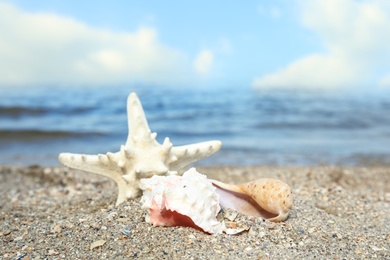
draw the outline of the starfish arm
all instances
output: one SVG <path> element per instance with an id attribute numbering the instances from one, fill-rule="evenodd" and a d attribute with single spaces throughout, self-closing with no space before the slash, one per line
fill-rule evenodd
<path id="1" fill-rule="evenodd" d="M 128 97 L 127 102 L 128 128 L 128 136 L 125 147 L 131 147 L 134 142 L 144 137 L 147 132 L 150 135 L 151 132 L 144 112 L 142 105 L 136 93 L 132 92 Z"/>
<path id="2" fill-rule="evenodd" d="M 209 156 L 218 151 L 221 147 L 221 142 L 217 140 L 212 140 L 214 141 L 210 141 L 181 146 L 176 147 L 172 147 L 172 152 L 176 158 L 178 159 L 170 164 L 170 170 L 174 170 L 179 171 L 181 170 L 190 164 L 196 161 L 200 160 Z"/>
<path id="3" fill-rule="evenodd" d="M 90 172 L 102 175 L 110 178 L 117 182 L 121 177 L 119 173 L 120 172 L 120 168 L 115 161 L 111 159 L 115 154 L 111 153 L 107 153 L 106 155 L 101 154 L 97 155 L 75 154 L 71 153 L 60 153 L 58 158 L 61 163 L 66 166 L 83 171 Z"/>
<path id="4" fill-rule="evenodd" d="M 117 183 L 118 187 L 118 196 L 116 206 L 123 202 L 130 197 L 135 197 L 139 191 L 136 189 L 134 190 L 130 189 L 120 173 L 124 169 L 120 167 L 120 162 L 116 163 L 115 157 L 118 157 L 119 153 L 108 153 L 105 155 L 102 154 L 96 155 L 74 154 L 70 153 L 61 153 L 58 158 L 61 163 L 66 166 L 72 168 L 105 176 L 113 180 Z"/>

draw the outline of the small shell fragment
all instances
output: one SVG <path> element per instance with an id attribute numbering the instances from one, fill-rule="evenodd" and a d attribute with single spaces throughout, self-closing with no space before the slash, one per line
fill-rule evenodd
<path id="1" fill-rule="evenodd" d="M 125 229 L 120 231 L 122 232 L 121 233 L 129 237 L 130 237 L 130 231 Z"/>
<path id="2" fill-rule="evenodd" d="M 91 250 L 92 250 L 97 247 L 99 247 L 105 244 L 106 242 L 106 240 L 98 240 L 96 241 L 92 243 L 91 242 L 90 249 Z"/>

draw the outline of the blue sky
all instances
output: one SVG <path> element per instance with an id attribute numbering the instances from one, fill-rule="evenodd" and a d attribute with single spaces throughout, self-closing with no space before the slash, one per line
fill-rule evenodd
<path id="1" fill-rule="evenodd" d="M 288 0 L 231 2 L 223 1 L 194 1 L 190 3 L 179 1 L 128 1 L 22 0 L 0 0 L 0 72 L 0 86 L 6 87 L 25 85 L 72 85 L 76 86 L 97 85 L 146 84 L 187 87 L 247 86 L 257 88 L 390 88 L 390 0 L 359 1 L 355 0 Z"/>

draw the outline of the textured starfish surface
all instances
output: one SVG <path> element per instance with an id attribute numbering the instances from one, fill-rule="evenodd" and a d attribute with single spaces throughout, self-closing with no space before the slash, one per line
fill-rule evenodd
<path id="1" fill-rule="evenodd" d="M 140 195 L 140 179 L 145 178 L 149 178 L 155 175 L 160 175 L 164 176 L 180 174 L 184 172 L 187 166 L 194 162 L 209 156 L 219 150 L 221 146 L 221 142 L 216 140 L 181 146 L 174 147 L 167 136 L 161 145 L 156 139 L 157 134 L 150 131 L 141 103 L 138 97 L 135 93 L 131 93 L 128 97 L 127 103 L 128 123 L 129 131 L 127 140 L 125 144 L 121 146 L 120 151 L 113 153 L 109 152 L 105 154 L 92 155 L 65 153 L 59 154 L 59 161 L 66 166 L 76 169 L 94 173 L 106 176 L 112 179 L 117 183 L 119 191 L 116 206 L 130 198 L 134 198 Z"/>

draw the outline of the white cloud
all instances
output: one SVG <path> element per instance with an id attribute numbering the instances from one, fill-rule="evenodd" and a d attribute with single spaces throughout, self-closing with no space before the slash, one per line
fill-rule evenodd
<path id="1" fill-rule="evenodd" d="M 349 87 L 365 85 L 379 85 L 379 80 L 376 75 L 377 71 L 390 70 L 390 47 L 388 43 L 390 39 L 390 2 L 382 1 L 325 0 L 314 0 L 310 1 L 302 1 L 302 18 L 303 24 L 314 31 L 324 42 L 326 49 L 325 54 L 312 54 L 295 61 L 283 69 L 253 80 L 253 86 L 258 88 L 271 87 L 299 87 L 312 88 Z"/>
<path id="2" fill-rule="evenodd" d="M 213 64 L 214 56 L 213 58 L 213 53 L 209 50 L 202 50 L 197 56 L 194 62 L 194 67 L 197 73 L 201 75 L 205 75 L 209 74 Z"/>
<path id="3" fill-rule="evenodd" d="M 254 80 L 253 85 L 257 87 L 294 88 L 324 88 L 331 87 L 333 88 L 346 86 L 356 80 L 354 69 L 349 66 L 348 62 L 342 59 L 338 59 L 331 56 L 317 55 L 311 55 L 295 62 L 284 69 L 272 74 L 266 75 L 264 77 Z"/>
<path id="4" fill-rule="evenodd" d="M 91 27 L 79 21 L 57 15 L 45 13 L 28 13 L 8 4 L 0 3 L 0 69 L 1 73 L 0 86 L 36 84 L 111 84 L 137 82 L 158 83 L 171 83 L 178 79 L 178 75 L 186 76 L 191 70 L 189 63 L 184 54 L 176 50 L 163 45 L 158 41 L 156 29 L 140 27 L 136 32 L 130 33 L 126 32 L 122 33 Z"/>

